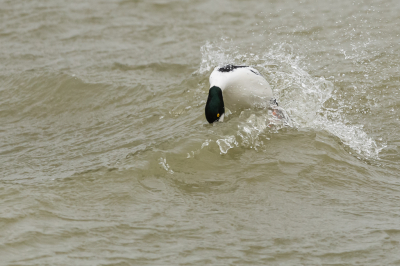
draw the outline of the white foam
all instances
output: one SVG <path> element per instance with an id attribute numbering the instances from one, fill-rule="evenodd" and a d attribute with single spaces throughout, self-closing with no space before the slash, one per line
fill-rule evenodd
<path id="1" fill-rule="evenodd" d="M 162 168 L 166 170 L 169 174 L 173 174 L 175 172 L 171 169 L 170 168 L 170 167 L 166 160 L 167 159 L 162 157 L 160 158 L 159 159 L 159 166 L 160 164 Z"/>
<path id="2" fill-rule="evenodd" d="M 227 136 L 227 137 L 222 139 L 218 139 L 216 142 L 218 145 L 220 149 L 221 154 L 226 154 L 228 151 L 230 149 L 238 146 L 238 142 L 236 140 L 235 136 Z"/>

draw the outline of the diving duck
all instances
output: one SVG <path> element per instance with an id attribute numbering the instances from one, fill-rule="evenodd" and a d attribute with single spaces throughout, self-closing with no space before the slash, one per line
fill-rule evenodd
<path id="1" fill-rule="evenodd" d="M 209 77 L 210 87 L 208 97 L 205 108 L 205 115 L 207 120 L 210 124 L 217 121 L 223 122 L 225 114 L 225 106 L 232 112 L 238 111 L 259 105 L 263 106 L 267 103 L 272 103 L 277 104 L 273 97 L 271 88 L 269 84 L 261 74 L 254 68 L 247 66 L 227 65 L 223 67 L 216 67 Z"/>

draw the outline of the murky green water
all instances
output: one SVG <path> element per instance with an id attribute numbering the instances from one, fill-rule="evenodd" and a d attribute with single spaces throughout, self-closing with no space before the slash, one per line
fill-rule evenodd
<path id="1" fill-rule="evenodd" d="M 230 1 L 83 1 L 34 0 L 30 1 L 0 1 L 0 265 L 359 265 L 400 265 L 400 146 L 399 119 L 400 5 L 398 1 Z M 204 107 L 208 91 L 208 78 L 214 67 L 228 63 L 250 65 L 258 69 L 268 80 L 279 103 L 291 117 L 293 126 L 268 126 L 267 111 L 256 109 L 230 115 L 223 123 L 209 125 L 204 118 Z"/>

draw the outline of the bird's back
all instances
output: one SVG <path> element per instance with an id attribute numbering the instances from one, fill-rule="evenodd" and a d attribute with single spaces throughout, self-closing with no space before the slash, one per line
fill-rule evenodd
<path id="1" fill-rule="evenodd" d="M 256 69 L 246 66 L 237 66 L 227 65 L 229 66 L 215 68 L 210 77 L 210 87 L 215 86 L 220 87 L 223 93 L 224 100 L 226 107 L 232 111 L 236 111 L 259 105 L 264 106 L 272 99 L 272 91 L 269 84 Z"/>

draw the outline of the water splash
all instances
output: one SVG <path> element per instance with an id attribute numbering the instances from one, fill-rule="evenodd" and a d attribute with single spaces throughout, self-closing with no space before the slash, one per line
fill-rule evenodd
<path id="1" fill-rule="evenodd" d="M 159 165 L 164 169 L 170 174 L 174 174 L 174 171 L 170 169 L 170 167 L 166 160 L 166 158 L 161 158 L 163 157 L 159 158 Z"/>
<path id="2" fill-rule="evenodd" d="M 226 154 L 228 151 L 230 149 L 238 146 L 238 142 L 236 140 L 235 136 L 227 136 L 226 138 L 218 139 L 216 142 L 220 148 L 221 154 Z"/>
<path id="3" fill-rule="evenodd" d="M 362 156 L 369 158 L 377 158 L 382 148 L 363 129 L 363 125 L 352 124 L 341 111 L 341 105 L 346 104 L 337 100 L 337 93 L 333 83 L 323 77 L 314 77 L 307 73 L 302 57 L 295 54 L 292 47 L 286 43 L 278 43 L 265 52 L 260 54 L 240 52 L 238 47 L 231 42 L 222 39 L 222 44 L 208 42 L 201 48 L 202 58 L 199 70 L 199 74 L 205 74 L 210 71 L 216 66 L 221 66 L 229 63 L 233 64 L 250 65 L 258 69 L 270 83 L 275 97 L 285 114 L 292 119 L 280 124 L 268 113 L 246 116 L 247 120 L 238 125 L 237 140 L 233 141 L 230 136 L 218 142 L 222 154 L 226 153 L 231 148 L 238 145 L 257 149 L 263 142 L 262 134 L 271 129 L 277 130 L 283 126 L 292 126 L 296 128 L 311 128 L 328 132 L 337 137 L 346 145 Z"/>

